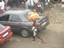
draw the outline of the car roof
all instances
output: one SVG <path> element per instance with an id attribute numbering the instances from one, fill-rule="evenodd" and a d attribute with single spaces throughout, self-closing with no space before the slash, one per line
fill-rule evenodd
<path id="1" fill-rule="evenodd" d="M 24 14 L 31 11 L 32 10 L 26 9 L 24 10 L 9 10 L 4 13 L 5 14 L 12 14 L 17 15 Z"/>
<path id="2" fill-rule="evenodd" d="M 10 10 L 6 11 L 4 15 L 8 15 L 6 14 L 11 15 L 10 17 L 16 16 L 15 17 L 15 19 L 18 15 L 18 19 L 19 18 L 23 21 L 28 21 L 26 17 L 26 14 L 31 11 L 30 9 L 27 9 L 23 10 Z M 21 16 L 22 16 L 22 17 L 21 18 Z"/>

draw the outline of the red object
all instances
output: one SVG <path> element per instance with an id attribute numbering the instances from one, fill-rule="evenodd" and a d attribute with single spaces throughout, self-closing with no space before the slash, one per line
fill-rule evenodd
<path id="1" fill-rule="evenodd" d="M 39 28 L 40 28 L 40 24 L 36 24 L 36 21 L 34 21 L 32 27 Z"/>
<path id="2" fill-rule="evenodd" d="M 3 30 L 2 28 L 0 31 L 0 44 L 4 44 L 6 42 L 10 40 L 13 34 L 10 29 L 11 29 L 10 26 L 5 26 Z"/>

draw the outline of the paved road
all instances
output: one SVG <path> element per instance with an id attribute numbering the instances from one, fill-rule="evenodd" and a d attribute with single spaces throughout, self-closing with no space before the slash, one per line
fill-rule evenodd
<path id="1" fill-rule="evenodd" d="M 46 43 L 42 43 L 37 37 L 36 40 L 37 41 L 32 41 L 32 38 L 22 38 L 19 36 L 14 36 L 11 42 L 10 42 L 2 47 L 3 48 L 64 48 L 64 32 L 57 32 L 53 31 L 53 33 L 51 30 L 48 30 L 44 31 L 43 34 L 42 32 L 40 37 L 43 38 L 43 36 L 46 41 Z"/>

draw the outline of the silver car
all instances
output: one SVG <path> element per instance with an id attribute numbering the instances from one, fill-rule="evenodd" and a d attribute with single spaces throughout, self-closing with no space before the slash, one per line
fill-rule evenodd
<path id="1" fill-rule="evenodd" d="M 26 17 L 27 13 L 31 11 L 29 10 L 11 10 L 7 11 L 4 15 L 5 16 L 0 17 L 0 24 L 11 26 L 14 33 L 21 35 L 23 37 L 30 37 L 32 34 L 32 29 L 31 31 L 33 22 L 30 22 Z M 44 29 L 45 27 L 48 23 L 48 17 L 46 16 L 41 16 L 41 18 L 40 19 L 36 21 L 36 23 L 38 26 L 38 31 L 39 33 L 42 29 L 43 31 L 43 27 Z"/>

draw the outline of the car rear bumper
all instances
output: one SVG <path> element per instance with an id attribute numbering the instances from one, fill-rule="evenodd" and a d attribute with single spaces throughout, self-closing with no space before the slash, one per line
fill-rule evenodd
<path id="1" fill-rule="evenodd" d="M 9 41 L 10 41 L 13 35 L 13 33 L 11 31 L 6 38 L 0 39 L 0 45 L 3 44 L 4 44 Z"/>

